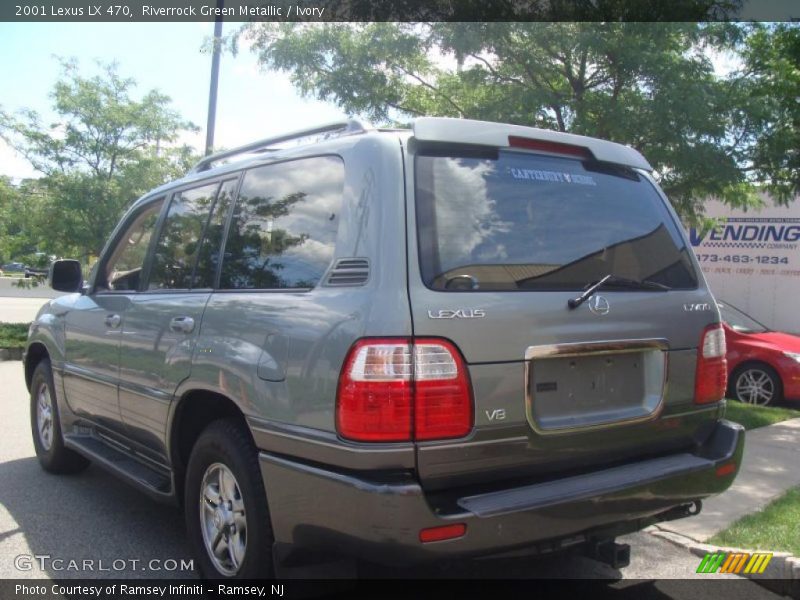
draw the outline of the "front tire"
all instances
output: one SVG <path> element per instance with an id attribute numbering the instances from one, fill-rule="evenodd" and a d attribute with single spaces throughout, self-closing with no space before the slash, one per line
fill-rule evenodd
<path id="1" fill-rule="evenodd" d="M 187 531 L 201 576 L 210 579 L 249 579 L 273 577 L 272 548 L 274 538 L 255 446 L 247 430 L 238 419 L 225 419 L 211 423 L 201 434 L 193 448 L 187 469 L 184 499 Z"/>
<path id="2" fill-rule="evenodd" d="M 32 377 L 30 397 L 31 426 L 36 455 L 42 467 L 49 472 L 59 474 L 70 474 L 82 471 L 90 465 L 89 460 L 64 446 L 50 361 L 44 358 L 37 366 Z"/>
<path id="3" fill-rule="evenodd" d="M 763 364 L 751 364 L 744 366 L 737 370 L 733 378 L 732 390 L 734 398 L 744 403 L 762 406 L 774 404 L 782 399 L 782 383 L 778 374 L 770 366 Z"/>

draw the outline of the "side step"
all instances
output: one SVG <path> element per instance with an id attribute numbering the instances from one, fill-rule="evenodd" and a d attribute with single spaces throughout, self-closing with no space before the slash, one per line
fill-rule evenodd
<path id="1" fill-rule="evenodd" d="M 65 446 L 85 456 L 92 461 L 148 494 L 155 499 L 164 502 L 173 502 L 173 487 L 170 475 L 153 467 L 148 466 L 122 450 L 116 448 L 96 437 L 88 435 L 65 434 L 64 439 Z"/>

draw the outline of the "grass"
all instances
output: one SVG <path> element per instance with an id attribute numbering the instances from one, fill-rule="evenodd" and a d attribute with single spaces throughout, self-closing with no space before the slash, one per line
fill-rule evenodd
<path id="1" fill-rule="evenodd" d="M 800 417 L 800 410 L 796 410 L 782 407 L 767 407 L 751 405 L 732 400 L 728 400 L 725 418 L 741 424 L 748 430 L 769 425 L 790 419 Z"/>
<path id="2" fill-rule="evenodd" d="M 26 343 L 29 324 L 25 323 L 0 323 L 0 348 L 23 348 Z"/>
<path id="3" fill-rule="evenodd" d="M 709 544 L 747 549 L 754 549 L 770 551 L 786 551 L 800 557 L 800 487 L 791 490 L 768 505 L 761 511 L 744 517 L 710 539 Z"/>

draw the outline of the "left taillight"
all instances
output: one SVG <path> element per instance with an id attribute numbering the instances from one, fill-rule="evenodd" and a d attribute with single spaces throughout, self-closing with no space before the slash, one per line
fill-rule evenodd
<path id="1" fill-rule="evenodd" d="M 727 386 L 727 370 L 725 334 L 722 325 L 718 323 L 705 327 L 698 349 L 695 379 L 695 395 L 694 400 L 695 404 L 703 404 L 717 402 L 724 398 Z"/>
<path id="2" fill-rule="evenodd" d="M 344 362 L 337 391 L 336 418 L 337 430 L 342 437 L 356 441 L 379 442 L 444 439 L 463 437 L 471 431 L 473 424 L 473 406 L 471 388 L 465 363 L 456 347 L 449 341 L 431 338 L 383 338 L 360 340 L 353 345 Z"/>

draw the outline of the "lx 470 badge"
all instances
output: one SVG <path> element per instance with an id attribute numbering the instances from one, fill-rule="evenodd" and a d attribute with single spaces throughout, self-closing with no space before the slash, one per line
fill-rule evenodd
<path id="1" fill-rule="evenodd" d="M 711 303 L 685 303 L 683 305 L 684 311 L 691 312 L 695 312 L 712 311 Z"/>

